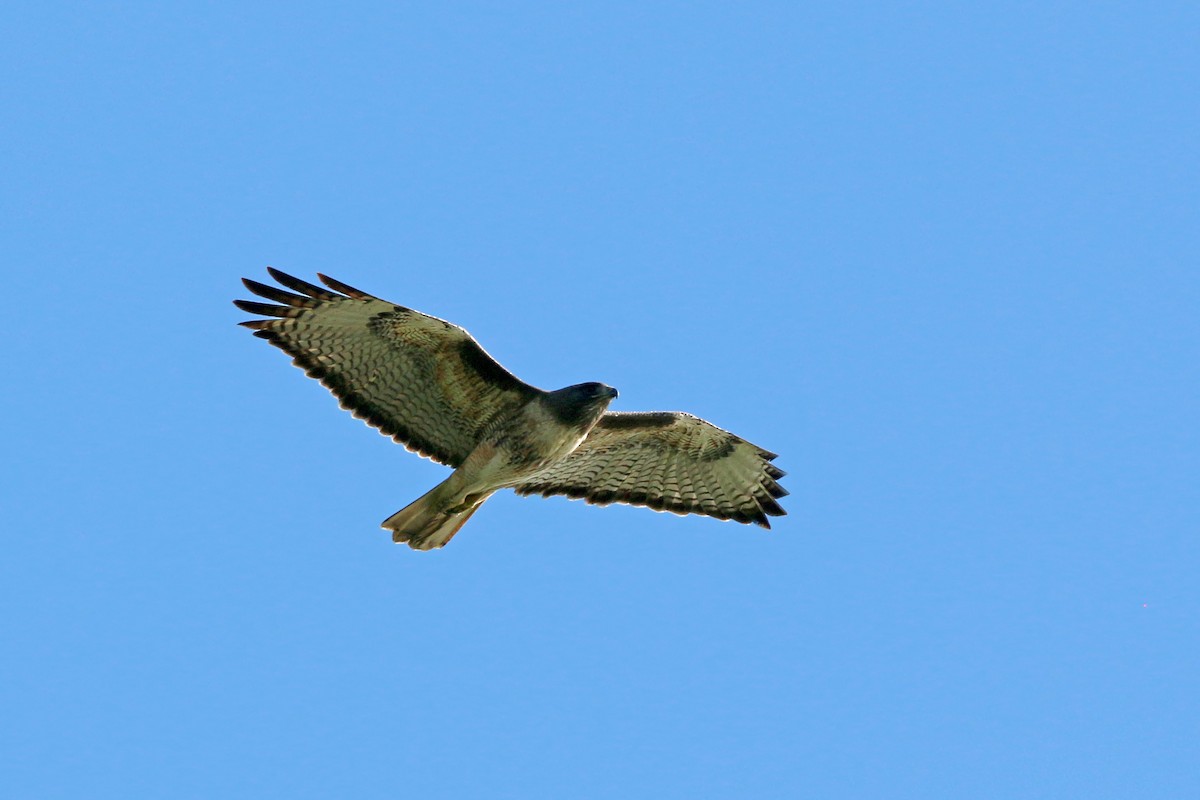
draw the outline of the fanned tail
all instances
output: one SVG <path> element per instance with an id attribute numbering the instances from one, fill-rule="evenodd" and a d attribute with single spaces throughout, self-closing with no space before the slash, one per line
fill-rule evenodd
<path id="1" fill-rule="evenodd" d="M 392 531 L 394 543 L 407 543 L 410 548 L 417 550 L 429 550 L 443 547 L 471 517 L 489 495 L 484 496 L 467 506 L 454 510 L 446 509 L 446 484 L 441 484 L 417 500 L 394 514 L 382 523 L 382 527 Z"/>

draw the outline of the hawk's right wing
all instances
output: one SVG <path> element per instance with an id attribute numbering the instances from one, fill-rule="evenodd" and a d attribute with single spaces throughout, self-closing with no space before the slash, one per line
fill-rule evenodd
<path id="1" fill-rule="evenodd" d="M 620 502 L 681 514 L 693 513 L 770 527 L 767 517 L 786 514 L 776 500 L 788 493 L 776 481 L 786 474 L 770 462 L 777 456 L 699 418 L 680 412 L 629 413 L 607 412 L 573 453 L 514 488 L 518 494 L 565 495 L 599 505 Z"/>

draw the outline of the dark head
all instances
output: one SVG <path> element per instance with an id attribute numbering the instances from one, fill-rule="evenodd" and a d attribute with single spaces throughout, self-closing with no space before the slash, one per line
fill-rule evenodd
<path id="1" fill-rule="evenodd" d="M 591 426 L 601 416 L 618 393 L 615 389 L 599 382 L 588 382 L 567 387 L 547 394 L 545 402 L 563 424 Z"/>

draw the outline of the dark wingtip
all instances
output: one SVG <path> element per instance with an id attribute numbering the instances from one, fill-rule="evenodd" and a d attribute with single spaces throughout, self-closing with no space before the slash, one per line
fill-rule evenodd
<path id="1" fill-rule="evenodd" d="M 340 295 L 302 280 L 275 268 L 268 266 L 267 271 L 280 284 L 309 297 L 318 300 L 329 301 L 341 299 Z"/>
<path id="2" fill-rule="evenodd" d="M 243 282 L 250 291 L 260 296 L 292 307 L 305 308 L 311 308 L 316 306 L 316 302 L 312 298 L 296 294 L 249 279 L 243 279 Z"/>
<path id="3" fill-rule="evenodd" d="M 334 290 L 355 299 L 364 300 L 373 300 L 378 299 L 373 296 L 355 288 L 327 276 L 321 273 L 317 273 L 317 276 L 325 285 Z"/>
<path id="4" fill-rule="evenodd" d="M 247 312 L 266 316 L 283 318 L 290 316 L 294 313 L 290 307 L 275 305 L 245 300 L 233 300 L 234 304 L 240 309 Z"/>
<path id="5" fill-rule="evenodd" d="M 266 268 L 269 275 L 276 280 L 286 285 L 285 281 L 291 281 L 298 280 L 289 274 L 271 266 L 267 266 Z"/>
<path id="6" fill-rule="evenodd" d="M 758 504 L 765 514 L 771 516 L 784 516 L 788 513 L 772 498 L 768 497 L 758 497 L 757 500 Z"/>

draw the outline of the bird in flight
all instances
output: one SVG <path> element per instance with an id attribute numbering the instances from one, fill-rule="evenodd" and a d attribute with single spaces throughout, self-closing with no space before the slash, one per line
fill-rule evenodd
<path id="1" fill-rule="evenodd" d="M 461 326 L 380 299 L 318 273 L 323 288 L 268 267 L 271 277 L 291 291 L 243 278 L 248 290 L 272 303 L 235 299 L 237 307 L 260 317 L 239 323 L 293 357 L 293 363 L 327 387 L 347 410 L 412 451 L 455 469 L 445 481 L 383 522 L 395 541 L 421 551 L 443 547 L 494 492 L 508 487 L 523 495 L 564 495 L 598 505 L 624 503 L 679 514 L 697 514 L 770 528 L 768 517 L 786 514 L 777 501 L 788 493 L 777 482 L 785 473 L 772 463 L 776 455 L 692 415 L 680 412 L 608 412 L 617 390 L 595 381 L 548 392 L 521 381 L 496 362 Z"/>

